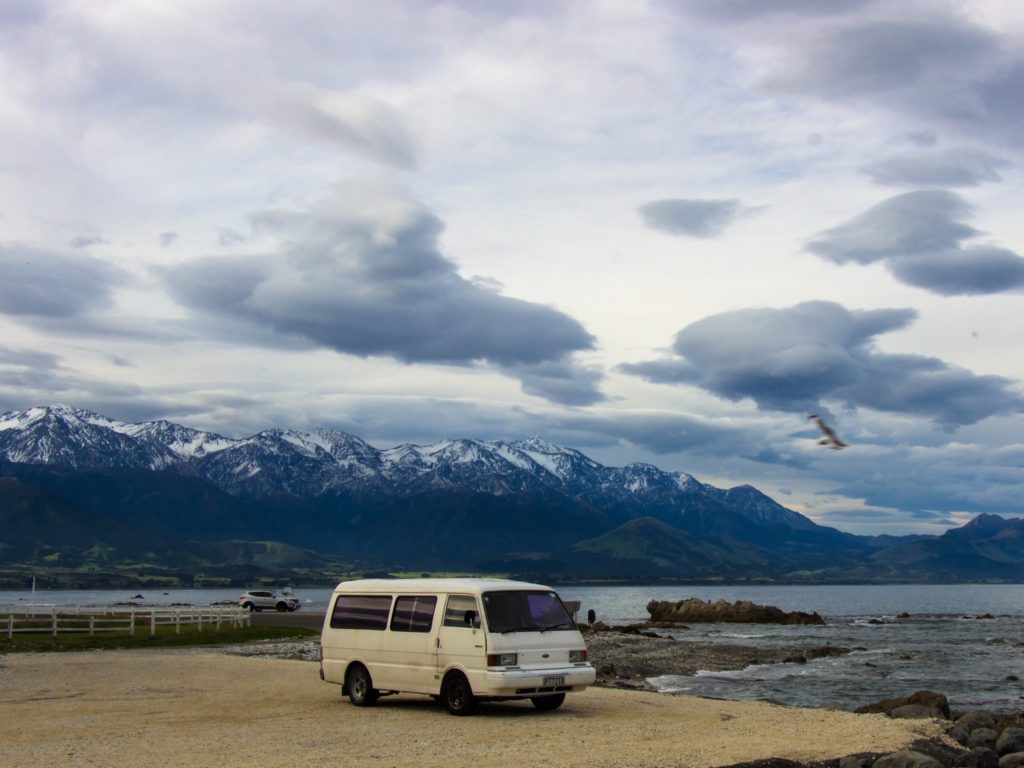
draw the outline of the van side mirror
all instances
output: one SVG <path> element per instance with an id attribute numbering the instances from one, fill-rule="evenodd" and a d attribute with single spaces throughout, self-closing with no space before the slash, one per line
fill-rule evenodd
<path id="1" fill-rule="evenodd" d="M 477 611 L 470 609 L 464 612 L 464 623 L 468 626 L 475 628 L 479 626 Z"/>

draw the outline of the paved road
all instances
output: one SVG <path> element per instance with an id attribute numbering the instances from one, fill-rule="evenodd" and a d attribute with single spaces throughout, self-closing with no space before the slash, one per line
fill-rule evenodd
<path id="1" fill-rule="evenodd" d="M 316 610 L 309 611 L 301 608 L 294 612 L 261 611 L 252 613 L 252 625 L 257 627 L 264 626 L 304 627 L 320 631 L 324 620 L 324 613 Z"/>

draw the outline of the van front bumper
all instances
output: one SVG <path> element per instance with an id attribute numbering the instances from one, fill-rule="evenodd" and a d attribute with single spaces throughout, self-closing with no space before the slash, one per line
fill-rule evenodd
<path id="1" fill-rule="evenodd" d="M 486 696 L 526 696 L 582 690 L 596 681 L 596 671 L 590 664 L 583 666 L 537 669 L 524 669 L 490 670 L 483 675 L 484 689 L 476 693 Z"/>

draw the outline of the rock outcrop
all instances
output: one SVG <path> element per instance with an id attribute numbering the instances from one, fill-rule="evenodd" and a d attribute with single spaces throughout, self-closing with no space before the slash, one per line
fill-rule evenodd
<path id="1" fill-rule="evenodd" d="M 819 614 L 796 611 L 785 612 L 774 606 L 762 606 L 749 601 L 739 601 L 731 603 L 721 599 L 713 603 L 695 598 L 690 598 L 674 602 L 651 600 L 647 606 L 652 622 L 679 623 L 714 623 L 718 622 L 741 623 L 767 623 L 793 625 L 824 625 L 825 622 Z"/>
<path id="2" fill-rule="evenodd" d="M 947 699 L 944 695 L 928 691 L 919 691 L 909 696 L 884 700 L 859 707 L 854 712 L 865 714 L 880 713 L 895 717 L 950 719 L 950 709 Z"/>

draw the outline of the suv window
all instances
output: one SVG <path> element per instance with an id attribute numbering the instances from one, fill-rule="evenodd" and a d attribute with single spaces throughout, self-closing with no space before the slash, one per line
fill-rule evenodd
<path id="1" fill-rule="evenodd" d="M 451 595 L 448 599 L 443 622 L 444 626 L 451 627 L 469 628 L 465 621 L 465 611 L 470 610 L 475 611 L 477 617 L 474 626 L 479 627 L 479 609 L 475 597 L 468 595 Z"/>
<path id="2" fill-rule="evenodd" d="M 330 626 L 334 628 L 386 630 L 391 604 L 392 596 L 376 595 L 339 595 L 335 603 L 331 617 Z"/>
<path id="3" fill-rule="evenodd" d="M 436 596 L 401 596 L 396 599 L 394 614 L 391 623 L 391 631 L 424 632 L 430 631 L 437 600 Z"/>

